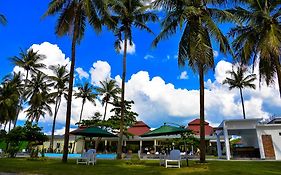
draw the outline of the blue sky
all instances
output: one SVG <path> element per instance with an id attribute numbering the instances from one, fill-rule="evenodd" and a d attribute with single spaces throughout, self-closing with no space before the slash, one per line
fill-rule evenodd
<path id="1" fill-rule="evenodd" d="M 176 56 L 177 54 L 180 31 L 174 36 L 167 40 L 160 42 L 157 48 L 151 49 L 151 43 L 155 36 L 139 30 L 133 30 L 133 39 L 136 49 L 135 53 L 128 55 L 127 69 L 128 93 L 128 97 L 135 100 L 140 119 L 145 121 L 152 127 L 156 127 L 167 121 L 174 122 L 185 125 L 189 121 L 197 117 L 199 112 L 198 99 L 199 101 L 198 90 L 199 88 L 198 75 L 193 73 L 189 68 L 178 68 Z M 11 1 L 0 1 L 0 12 L 4 14 L 7 18 L 8 22 L 7 26 L 0 26 L 0 57 L 1 61 L 0 72 L 0 78 L 12 72 L 14 67 L 8 58 L 19 54 L 21 48 L 25 50 L 29 48 L 34 44 L 40 44 L 47 42 L 58 46 L 61 51 L 70 58 L 71 41 L 68 36 L 62 37 L 58 37 L 54 34 L 54 30 L 57 18 L 54 16 L 41 19 L 48 6 L 48 1 L 28 0 L 23 1 L 19 0 Z M 239 95 L 234 91 L 228 91 L 226 86 L 221 86 L 221 81 L 225 74 L 226 68 L 231 68 L 230 58 L 218 52 L 215 59 L 216 65 L 215 71 L 209 71 L 205 78 L 207 92 L 206 99 L 206 119 L 215 125 L 225 118 L 241 118 L 241 112 Z M 113 34 L 105 28 L 103 32 L 98 35 L 88 25 L 84 38 L 79 46 L 77 46 L 76 64 L 76 68 L 80 67 L 91 76 L 90 69 L 93 68 L 93 64 L 100 60 L 109 64 L 111 69 L 110 71 L 112 79 L 122 73 L 122 55 L 116 53 L 113 46 L 115 38 Z M 280 115 L 279 104 L 272 105 L 270 101 L 275 99 L 278 103 L 280 99 L 273 94 L 278 94 L 275 87 L 264 87 L 262 97 L 258 91 L 248 90 L 245 91 L 246 104 L 249 110 L 249 116 L 254 117 L 267 117 L 274 114 Z M 151 24 L 151 22 L 149 25 L 156 35 L 160 30 L 160 23 Z M 146 92 L 145 87 L 154 87 L 154 84 L 156 89 L 159 88 L 159 92 L 163 92 L 163 95 L 156 95 L 152 88 L 151 92 Z M 219 25 L 226 34 L 232 24 Z M 134 88 L 131 82 L 147 82 L 140 85 L 139 89 Z M 43 126 L 50 126 L 50 119 L 39 123 Z M 58 124 L 57 129 L 62 129 L 64 124 L 62 119 Z M 178 77 L 185 71 L 188 78 L 184 79 Z M 81 80 L 77 79 L 76 84 L 82 81 L 90 81 L 90 78 Z M 143 109 L 149 110 L 152 109 L 149 116 Z M 175 110 L 172 104 L 179 103 Z M 147 81 L 143 80 L 149 76 L 151 78 Z M 45 127 L 45 132 L 49 131 L 49 127 Z M 207 94 L 215 94 L 209 98 Z M 216 44 L 213 49 L 218 50 Z M 132 74 L 137 74 L 133 79 Z M 146 56 L 151 58 L 145 59 Z"/>

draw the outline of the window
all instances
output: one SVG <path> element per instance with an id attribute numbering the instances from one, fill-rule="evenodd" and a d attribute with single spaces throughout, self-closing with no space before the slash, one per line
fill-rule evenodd
<path id="1" fill-rule="evenodd" d="M 279 136 L 281 136 L 281 132 L 279 132 Z"/>

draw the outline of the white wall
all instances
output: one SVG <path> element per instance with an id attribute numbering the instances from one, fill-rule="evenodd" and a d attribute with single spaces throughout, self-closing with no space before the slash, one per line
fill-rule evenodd
<path id="1" fill-rule="evenodd" d="M 257 125 L 257 131 L 259 147 L 260 149 L 261 159 L 265 159 L 264 148 L 263 149 L 262 139 L 262 135 L 271 135 L 274 149 L 275 153 L 275 156 L 276 160 L 281 160 L 281 136 L 278 134 L 281 133 L 281 124 L 267 124 L 265 125 Z"/>

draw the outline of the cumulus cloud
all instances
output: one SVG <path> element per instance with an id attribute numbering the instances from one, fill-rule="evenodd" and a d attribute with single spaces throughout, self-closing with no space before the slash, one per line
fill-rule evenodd
<path id="1" fill-rule="evenodd" d="M 213 52 L 214 58 L 217 58 L 219 56 L 219 52 L 215 50 Z"/>
<path id="2" fill-rule="evenodd" d="M 182 71 L 184 72 L 181 72 L 180 76 L 177 78 L 183 80 L 187 80 L 188 78 L 187 71 Z"/>
<path id="3" fill-rule="evenodd" d="M 127 54 L 134 54 L 136 51 L 136 44 L 135 46 L 134 42 L 132 42 L 132 46 L 128 40 L 127 42 Z M 124 41 L 125 40 L 121 41 L 120 45 L 121 45 L 120 53 L 123 54 L 124 52 Z"/>
<path id="4" fill-rule="evenodd" d="M 144 58 L 145 60 L 155 58 L 153 57 L 155 56 L 151 55 L 148 54 L 144 56 Z"/>
<path id="5" fill-rule="evenodd" d="M 109 64 L 105 61 L 100 61 L 100 60 L 98 61 L 94 63 L 93 62 L 93 66 L 90 70 L 91 78 L 91 83 L 94 85 L 99 85 L 99 82 L 104 80 L 110 78 L 111 74 L 111 68 Z"/>
<path id="6" fill-rule="evenodd" d="M 87 78 L 89 78 L 89 74 L 82 69 L 84 68 L 79 68 L 81 67 L 75 69 L 75 71 L 76 71 L 78 75 L 80 80 L 83 78 L 89 79 Z"/>

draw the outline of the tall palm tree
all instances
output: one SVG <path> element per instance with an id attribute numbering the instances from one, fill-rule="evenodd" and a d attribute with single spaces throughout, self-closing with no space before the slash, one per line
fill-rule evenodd
<path id="1" fill-rule="evenodd" d="M 16 66 L 18 66 L 22 68 L 26 71 L 24 84 L 23 88 L 24 94 L 25 92 L 28 79 L 29 73 L 35 73 L 39 71 L 39 69 L 45 68 L 46 67 L 45 64 L 44 64 L 40 62 L 46 58 L 46 55 L 38 54 L 38 51 L 36 52 L 35 53 L 33 49 L 30 49 L 26 51 L 21 50 L 21 51 L 18 58 L 18 56 L 15 56 L 11 58 L 11 62 Z M 23 96 L 21 96 L 20 105 L 21 106 L 24 100 Z M 16 117 L 14 125 L 15 126 L 17 121 L 18 115 L 20 111 L 18 111 L 17 117 Z"/>
<path id="2" fill-rule="evenodd" d="M 94 87 L 90 84 L 87 82 L 82 85 L 78 86 L 78 92 L 74 93 L 75 98 L 81 98 L 82 100 L 81 113 L 80 111 L 79 124 L 80 124 L 82 120 L 82 115 L 84 107 L 84 105 L 86 101 L 87 100 L 91 102 L 95 105 L 96 94 L 93 93 L 94 89 Z"/>
<path id="3" fill-rule="evenodd" d="M 107 79 L 103 81 L 100 81 L 101 87 L 97 87 L 96 90 L 98 93 L 98 94 L 103 96 L 102 101 L 102 105 L 104 106 L 105 104 L 105 109 L 103 118 L 103 122 L 105 120 L 107 111 L 107 106 L 111 99 L 116 99 L 120 93 L 120 89 L 116 83 L 116 81 L 111 79 Z"/>
<path id="4" fill-rule="evenodd" d="M 178 28 L 184 28 L 179 44 L 178 59 L 178 66 L 185 66 L 187 61 L 190 68 L 195 72 L 199 72 L 200 94 L 200 162 L 205 162 L 205 155 L 206 151 L 205 142 L 205 131 L 204 122 L 205 118 L 204 113 L 204 73 L 214 66 L 214 59 L 211 38 L 214 38 L 218 42 L 222 53 L 228 53 L 231 49 L 226 38 L 216 24 L 218 23 L 231 20 L 233 16 L 229 12 L 214 8 L 208 7 L 212 3 L 219 3 L 224 1 L 216 0 L 196 0 L 192 1 L 180 0 L 157 0 L 153 2 L 154 8 L 161 8 L 166 11 L 166 15 L 162 23 L 162 32 L 157 36 L 153 42 L 153 46 L 156 46 L 160 40 L 165 39 L 176 33 Z"/>
<path id="5" fill-rule="evenodd" d="M 71 64 L 70 69 L 69 88 L 67 100 L 67 108 L 66 117 L 65 134 L 63 156 L 62 161 L 67 162 L 68 149 L 69 139 L 69 133 L 71 114 L 71 106 L 73 87 L 74 71 L 75 65 L 76 45 L 80 43 L 84 35 L 87 20 L 97 33 L 101 32 L 102 27 L 103 23 L 108 21 L 108 10 L 107 1 L 93 0 L 51 0 L 47 11 L 44 16 L 54 15 L 59 14 L 59 16 L 55 30 L 55 32 L 58 36 L 71 35 L 72 39 L 71 54 Z"/>
<path id="6" fill-rule="evenodd" d="M 234 70 L 226 72 L 231 75 L 231 78 L 229 78 L 227 77 L 223 82 L 223 84 L 228 84 L 229 86 L 229 90 L 231 90 L 234 88 L 239 88 L 240 92 L 241 100 L 242 104 L 243 116 L 245 120 L 246 118 L 244 104 L 243 94 L 242 93 L 242 89 L 248 87 L 254 89 L 256 88 L 254 83 L 253 85 L 253 83 L 256 79 L 256 75 L 255 74 L 251 74 L 246 76 L 247 68 L 242 66 L 239 66 L 236 71 Z"/>
<path id="7" fill-rule="evenodd" d="M 39 71 L 38 73 L 34 74 L 31 75 L 31 80 L 28 80 L 27 83 L 26 87 L 25 98 L 28 99 L 29 108 L 26 110 L 27 114 L 28 120 L 34 121 L 34 119 L 37 124 L 41 116 L 43 116 L 43 118 L 47 112 L 50 116 L 52 115 L 52 111 L 50 106 L 48 105 L 54 102 L 52 95 L 52 94 L 48 93 L 50 92 L 50 87 L 54 85 L 53 84 L 48 78 L 48 76 L 43 73 Z"/>
<path id="8" fill-rule="evenodd" d="M 259 65 L 260 82 L 262 78 L 266 80 L 267 85 L 273 83 L 273 79 L 277 73 L 277 80 L 278 78 L 280 98 L 281 98 L 281 64 L 280 60 L 281 50 L 281 17 L 280 8 L 281 2 L 273 0 L 235 0 L 238 2 L 243 3 L 243 6 L 233 8 L 229 11 L 239 18 L 243 23 L 242 27 L 241 25 L 234 28 L 230 31 L 230 36 L 235 37 L 233 43 L 233 47 L 237 54 L 235 55 L 244 63 L 250 63 L 251 61 L 254 66 L 258 61 Z"/>
<path id="9" fill-rule="evenodd" d="M 115 44 L 115 49 L 120 52 L 122 42 L 124 46 L 123 57 L 123 68 L 122 77 L 121 100 L 121 112 L 120 133 L 118 142 L 117 157 L 121 159 L 122 148 L 122 144 L 124 124 L 124 113 L 125 103 L 124 105 L 125 97 L 125 89 L 126 69 L 127 47 L 128 41 L 131 46 L 132 44 L 132 30 L 134 27 L 141 30 L 145 30 L 150 33 L 153 33 L 151 29 L 145 24 L 150 21 L 154 22 L 158 20 L 158 17 L 152 12 L 148 10 L 149 6 L 144 6 L 144 3 L 140 0 L 122 0 L 118 1 L 114 1 L 116 2 L 111 5 L 114 14 L 112 18 L 116 21 L 117 25 L 115 30 L 115 34 L 117 37 Z"/>
<path id="10" fill-rule="evenodd" d="M 0 14 L 0 22 L 2 25 L 6 25 L 7 24 L 7 20 L 5 16 L 2 14 Z"/>
<path id="11" fill-rule="evenodd" d="M 32 123 L 35 119 L 35 121 L 37 124 L 41 116 L 44 117 L 48 113 L 51 117 L 52 115 L 52 110 L 49 104 L 54 103 L 54 101 L 51 95 L 46 91 L 42 91 L 44 92 L 40 92 L 33 95 L 29 102 L 29 107 L 25 112 L 27 113 L 28 121 L 29 119 Z"/>
<path id="12" fill-rule="evenodd" d="M 18 73 L 13 73 L 13 75 L 6 76 L 0 87 L 0 123 L 5 123 L 6 125 L 9 121 L 9 131 L 11 128 L 11 124 L 16 118 L 16 113 L 20 107 L 19 104 L 19 98 L 22 92 L 21 74 L 20 72 Z"/>
<path id="13" fill-rule="evenodd" d="M 52 128 L 52 132 L 50 144 L 50 150 L 52 153 L 53 149 L 54 135 L 56 120 L 57 114 L 59 110 L 61 102 L 61 99 L 64 94 L 65 98 L 67 95 L 67 93 L 68 87 L 67 87 L 69 79 L 69 73 L 67 69 L 66 70 L 66 65 L 64 66 L 58 65 L 56 66 L 50 66 L 49 68 L 53 71 L 54 75 L 55 76 L 49 76 L 49 78 L 54 84 L 55 92 L 52 93 L 53 97 L 55 97 L 55 105 L 53 123 Z"/>

